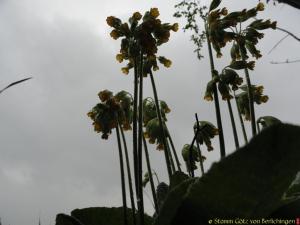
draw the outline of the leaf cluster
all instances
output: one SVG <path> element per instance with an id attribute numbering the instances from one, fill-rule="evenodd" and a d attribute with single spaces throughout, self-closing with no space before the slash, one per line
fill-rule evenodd
<path id="1" fill-rule="evenodd" d="M 151 98 L 149 97 L 143 100 L 143 124 L 146 129 L 144 133 L 145 138 L 149 139 L 149 143 L 153 144 L 156 143 L 157 145 L 157 149 L 159 150 L 163 150 L 164 148 L 163 140 L 164 136 L 162 131 L 161 130 L 157 113 L 156 108 L 155 101 Z M 160 107 L 160 109 L 163 121 L 163 127 L 165 135 L 168 136 L 168 130 L 164 122 L 167 121 L 166 114 L 170 112 L 171 111 L 166 102 L 161 100 L 159 101 Z"/>
<path id="2" fill-rule="evenodd" d="M 201 6 L 200 1 L 185 1 L 185 0 L 174 6 L 177 10 L 175 14 L 174 13 L 174 17 L 179 18 L 183 17 L 186 18 L 187 23 L 186 24 L 183 28 L 184 32 L 189 30 L 193 32 L 190 37 L 194 44 L 195 44 L 196 48 L 193 52 L 196 52 L 199 60 L 204 57 L 201 52 L 201 50 L 206 39 L 206 35 L 204 30 L 201 31 L 198 24 L 199 24 L 199 19 L 204 20 L 206 20 L 207 14 L 207 7 L 205 6 Z"/>

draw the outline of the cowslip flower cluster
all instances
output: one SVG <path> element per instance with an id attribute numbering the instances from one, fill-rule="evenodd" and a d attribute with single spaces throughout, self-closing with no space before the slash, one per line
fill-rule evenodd
<path id="1" fill-rule="evenodd" d="M 259 50 L 257 50 L 256 45 L 259 39 L 263 38 L 264 34 L 259 32 L 259 30 L 263 30 L 271 28 L 276 30 L 276 22 L 272 22 L 269 20 L 263 20 L 259 19 L 254 21 L 245 27 L 245 28 L 238 31 L 237 26 L 241 27 L 241 24 L 247 21 L 256 17 L 259 11 L 264 11 L 264 4 L 260 2 L 257 6 L 252 8 L 248 10 L 244 9 L 240 11 L 236 11 L 229 13 L 226 8 L 216 9 L 220 4 L 222 0 L 214 0 L 211 4 L 210 10 L 207 19 L 209 38 L 210 41 L 217 54 L 217 57 L 222 57 L 221 48 L 225 47 L 228 42 L 234 41 L 231 51 L 231 56 L 234 61 L 241 58 L 240 52 L 243 52 L 248 59 L 247 51 L 254 57 L 259 58 L 262 56 Z"/>
<path id="2" fill-rule="evenodd" d="M 195 123 L 193 128 L 196 133 L 198 127 L 199 127 L 199 131 L 196 137 L 197 141 L 201 144 L 203 144 L 203 143 L 207 146 L 207 150 L 210 151 L 214 150 L 211 142 L 211 139 L 215 137 L 215 136 L 219 134 L 219 130 L 211 123 L 207 121 L 199 121 L 199 124 Z"/>
<path id="3" fill-rule="evenodd" d="M 240 77 L 234 70 L 226 68 L 225 67 L 220 75 L 216 70 L 212 72 L 214 75 L 212 79 L 207 85 L 205 94 L 204 99 L 208 101 L 212 101 L 213 99 L 213 89 L 214 85 L 217 85 L 218 87 L 219 92 L 221 93 L 223 101 L 224 100 L 229 100 L 233 98 L 231 94 L 231 90 L 236 91 L 243 82 L 243 78 Z"/>
<path id="4" fill-rule="evenodd" d="M 250 111 L 249 104 L 248 91 L 248 87 L 244 85 L 239 88 L 243 91 L 236 96 L 237 100 L 237 105 L 241 113 L 245 118 L 245 120 L 250 120 Z M 251 92 L 253 96 L 253 99 L 256 104 L 266 103 L 267 102 L 269 98 L 267 95 L 263 95 L 264 86 L 258 86 L 252 85 Z"/>
<path id="5" fill-rule="evenodd" d="M 128 92 L 124 91 L 119 92 L 114 96 L 112 92 L 108 90 L 104 90 L 99 92 L 98 96 L 101 102 L 96 105 L 87 114 L 93 121 L 94 130 L 98 133 L 102 133 L 102 139 L 108 139 L 109 136 L 114 128 L 115 128 L 120 124 L 125 131 L 131 129 L 132 117 L 132 97 Z"/>
<path id="6" fill-rule="evenodd" d="M 139 58 L 142 52 L 143 64 L 143 75 L 146 76 L 151 68 L 155 71 L 159 69 L 158 61 L 166 67 L 171 67 L 171 61 L 163 56 L 157 56 L 158 46 L 168 42 L 171 30 L 175 32 L 178 30 L 178 23 L 171 24 L 167 23 L 163 23 L 158 18 L 160 14 L 157 8 L 152 8 L 142 16 L 139 12 L 135 12 L 129 19 L 128 22 L 123 23 L 120 19 L 110 15 L 106 20 L 108 25 L 113 28 L 110 35 L 115 40 L 122 37 L 120 53 L 115 56 L 118 62 L 128 61 L 127 66 L 121 69 L 124 74 L 128 74 L 133 67 L 138 65 Z"/>
<path id="7" fill-rule="evenodd" d="M 206 158 L 205 156 L 200 157 L 197 147 L 193 145 L 192 148 L 190 144 L 185 144 L 182 149 L 182 156 L 186 164 L 187 170 L 187 171 L 196 170 L 197 168 L 196 162 L 200 162 L 200 159 L 202 162 L 207 159 Z"/>
<path id="8" fill-rule="evenodd" d="M 144 99 L 143 104 L 143 124 L 146 129 L 144 133 L 145 138 L 149 139 L 149 143 L 153 144 L 156 143 L 157 145 L 157 149 L 159 150 L 163 150 L 164 148 L 163 139 L 164 137 L 160 127 L 159 120 L 157 116 L 156 106 L 154 101 L 151 97 Z M 166 102 L 161 100 L 159 101 L 160 107 L 160 109 L 163 121 L 167 121 L 166 114 L 170 112 L 171 111 Z M 168 135 L 168 131 L 166 126 L 165 123 L 163 123 L 164 132 L 167 137 Z"/>

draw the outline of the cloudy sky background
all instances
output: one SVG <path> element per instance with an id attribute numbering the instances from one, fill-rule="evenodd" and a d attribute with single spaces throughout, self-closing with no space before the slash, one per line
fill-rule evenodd
<path id="1" fill-rule="evenodd" d="M 22 78 L 31 76 L 35 78 L 6 91 L 0 95 L 0 215 L 3 225 L 28 225 L 37 224 L 40 213 L 43 225 L 54 224 L 56 214 L 60 212 L 69 213 L 72 209 L 94 206 L 121 206 L 118 156 L 114 134 L 107 142 L 103 140 L 93 131 L 91 123 L 86 114 L 98 101 L 97 94 L 100 90 L 109 89 L 115 92 L 125 90 L 132 92 L 133 75 L 124 76 L 120 71 L 121 65 L 115 59 L 120 43 L 111 39 L 109 35 L 110 29 L 105 23 L 106 16 L 113 15 L 125 20 L 136 10 L 143 12 L 154 6 L 160 9 L 162 22 L 183 22 L 172 17 L 176 1 L 168 1 L 64 0 L 0 0 L 0 87 Z M 178 150 L 192 139 L 192 125 L 194 121 L 194 112 L 198 113 L 200 120 L 209 120 L 215 123 L 214 104 L 202 101 L 209 76 L 209 63 L 207 58 L 199 62 L 193 52 L 194 47 L 189 40 L 189 36 L 181 31 L 172 35 L 170 42 L 160 48 L 160 53 L 173 60 L 172 68 L 168 69 L 162 68 L 155 76 L 160 98 L 166 100 L 172 110 L 168 117 L 168 125 Z M 277 65 L 272 65 L 269 61 L 283 61 L 287 59 L 299 59 L 300 44 L 289 37 L 269 55 L 267 53 L 285 34 L 279 31 L 269 31 L 259 46 L 264 56 L 257 64 L 256 71 L 251 73 L 253 84 L 263 84 L 270 99 L 268 103 L 257 107 L 257 116 L 272 115 L 291 123 L 300 124 L 300 106 L 298 105 L 300 93 L 300 63 Z M 290 30 L 300 37 L 300 12 L 288 6 L 269 4 L 262 17 L 278 20 L 278 26 Z M 167 181 L 163 153 L 151 148 L 152 165 L 157 171 L 161 181 Z M 223 123 L 226 134 L 225 139 L 228 152 L 232 152 L 234 146 L 226 104 L 222 103 Z M 222 3 L 230 9 L 239 9 L 256 5 L 256 0 L 232 1 L 227 0 Z M 204 153 L 208 158 L 205 165 L 207 170 L 213 161 L 219 160 L 218 143 L 214 142 L 215 152 Z M 223 60 L 215 61 L 219 70 L 230 61 L 227 55 Z M 151 96 L 150 81 L 146 79 L 145 96 Z M 154 211 L 150 202 L 146 199 L 146 209 L 150 214 Z"/>

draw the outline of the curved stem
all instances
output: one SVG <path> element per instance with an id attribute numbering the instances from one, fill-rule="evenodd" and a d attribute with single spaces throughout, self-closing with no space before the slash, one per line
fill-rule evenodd
<path id="1" fill-rule="evenodd" d="M 226 157 L 225 145 L 223 132 L 221 115 L 219 103 L 219 101 L 217 89 L 215 84 L 214 83 L 213 89 L 214 99 L 216 114 L 217 124 L 219 132 L 220 153 L 222 159 L 225 155 Z M 210 63 L 212 77 L 213 75 L 213 71 L 215 70 L 213 57 L 212 52 L 211 41 L 210 43 L 209 36 L 207 26 L 207 24 L 205 24 L 206 33 L 208 48 Z"/>
<path id="2" fill-rule="evenodd" d="M 170 158 L 170 160 L 172 172 L 173 173 L 176 171 L 174 161 L 170 148 L 168 141 L 167 141 L 166 145 L 167 143 L 167 148 L 168 154 Z"/>
<path id="3" fill-rule="evenodd" d="M 167 149 L 167 141 L 165 131 L 163 127 L 163 122 L 160 109 L 157 92 L 155 83 L 152 71 L 150 69 L 150 75 L 151 81 L 154 97 L 156 108 L 156 110 L 158 117 L 161 131 L 163 135 L 163 139 L 164 151 L 166 164 L 169 178 L 170 181 L 172 173 L 169 156 Z"/>
<path id="4" fill-rule="evenodd" d="M 136 225 L 136 211 L 135 207 L 134 194 L 133 190 L 132 181 L 130 165 L 130 161 L 129 161 L 127 145 L 126 140 L 122 126 L 119 124 L 120 129 L 123 142 L 124 149 L 125 155 L 126 164 L 127 168 L 128 181 L 130 194 L 131 204 L 132 212 L 133 224 Z"/>
<path id="5" fill-rule="evenodd" d="M 237 133 L 236 126 L 233 113 L 232 109 L 231 102 L 230 100 L 227 100 L 228 107 L 231 121 L 232 128 L 234 137 L 235 145 L 236 149 L 239 149 L 239 142 Z"/>
<path id="6" fill-rule="evenodd" d="M 142 50 L 140 54 L 139 67 L 139 105 L 138 110 L 139 108 L 138 119 L 138 199 L 139 219 L 139 223 L 140 225 L 144 225 L 144 211 L 143 190 L 142 181 L 143 177 L 142 158 L 142 149 L 143 129 L 143 79 L 143 55 Z"/>
<path id="7" fill-rule="evenodd" d="M 148 173 L 149 177 L 150 183 L 153 199 L 155 209 L 157 214 L 158 214 L 158 209 L 159 211 L 157 200 L 155 188 L 153 178 L 151 166 L 149 156 L 149 154 L 146 141 L 144 137 L 143 136 L 143 140 L 145 155 L 147 166 Z"/>
<path id="8" fill-rule="evenodd" d="M 118 125 L 116 128 L 117 140 L 118 141 L 119 157 L 120 165 L 121 179 L 122 195 L 123 207 L 124 225 L 128 225 L 127 209 L 126 194 L 125 180 L 124 171 L 123 159 L 121 143 L 119 129 Z"/>
<path id="9" fill-rule="evenodd" d="M 240 110 L 237 102 L 237 98 L 235 94 L 235 93 L 234 91 L 234 96 L 236 104 L 237 110 L 238 110 L 238 114 L 241 125 L 242 130 L 245 143 L 248 143 L 247 133 L 246 132 L 244 122 L 242 118 Z"/>
<path id="10" fill-rule="evenodd" d="M 156 178 L 158 185 L 160 183 L 157 173 L 153 170 L 152 171 Z"/>
<path id="11" fill-rule="evenodd" d="M 249 100 L 250 118 L 251 122 L 252 134 L 254 137 L 256 134 L 256 121 L 255 117 L 254 102 L 253 98 L 252 87 L 250 78 L 248 68 L 245 68 L 244 70 L 246 78 L 246 82 L 248 87 L 248 96 Z M 246 63 L 246 57 L 243 51 L 240 51 L 240 52 L 242 59 L 243 62 Z M 241 50 L 241 47 L 240 48 Z"/>
<path id="12" fill-rule="evenodd" d="M 168 139 L 170 143 L 172 151 L 174 155 L 178 171 L 182 172 L 181 171 L 179 159 L 174 145 L 174 144 L 169 131 L 167 127 L 168 135 L 169 133 L 168 138 Z"/>

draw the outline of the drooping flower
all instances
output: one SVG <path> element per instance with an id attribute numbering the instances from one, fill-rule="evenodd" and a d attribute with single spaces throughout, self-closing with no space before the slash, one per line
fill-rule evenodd
<path id="1" fill-rule="evenodd" d="M 207 121 L 199 121 L 199 122 L 198 126 L 196 122 L 194 125 L 194 131 L 196 132 L 199 126 L 199 130 L 198 133 L 196 137 L 198 142 L 201 144 L 203 144 L 203 143 L 207 146 L 207 150 L 212 152 L 213 148 L 212 144 L 210 140 L 220 133 L 219 132 L 218 129 L 211 123 Z"/>
<path id="2" fill-rule="evenodd" d="M 111 31 L 110 35 L 113 39 L 117 40 L 121 35 L 119 31 L 115 29 Z"/>
<path id="3" fill-rule="evenodd" d="M 124 58 L 123 54 L 117 54 L 116 56 L 116 60 L 120 63 L 122 63 L 124 59 Z"/>
<path id="4" fill-rule="evenodd" d="M 159 62 L 164 65 L 164 66 L 168 68 L 172 65 L 172 61 L 162 56 L 161 56 L 159 57 L 158 58 Z"/>
<path id="5" fill-rule="evenodd" d="M 131 129 L 132 117 L 132 109 L 133 101 L 131 96 L 128 92 L 122 91 L 118 93 L 114 96 L 112 92 L 107 90 L 100 91 L 98 95 L 101 101 L 101 102 L 96 105 L 92 110 L 87 113 L 88 117 L 92 119 L 95 132 L 102 133 L 102 138 L 107 140 L 112 131 L 112 129 L 116 128 L 119 123 L 125 131 L 126 130 Z"/>
<path id="6" fill-rule="evenodd" d="M 156 143 L 157 145 L 157 150 L 164 150 L 164 146 L 163 141 L 164 136 L 160 127 L 159 120 L 157 117 L 152 119 L 147 123 L 146 127 L 145 138 L 149 139 L 149 143 L 153 144 Z M 168 132 L 167 128 L 163 122 L 163 127 L 166 138 L 169 135 Z"/>
<path id="7" fill-rule="evenodd" d="M 128 67 L 125 67 L 121 68 L 121 70 L 124 74 L 128 75 L 129 73 L 129 68 Z"/>
<path id="8" fill-rule="evenodd" d="M 205 158 L 207 157 L 203 156 L 200 158 L 200 154 L 199 156 L 197 148 L 196 146 L 192 146 L 188 144 L 185 144 L 182 149 L 181 154 L 182 152 L 182 156 L 186 164 L 187 170 L 189 171 L 197 169 L 197 167 L 196 162 L 200 162 L 200 159 L 202 162 L 207 159 Z"/>
<path id="9" fill-rule="evenodd" d="M 179 27 L 178 23 L 175 23 L 173 24 L 171 29 L 173 30 L 171 31 L 177 32 L 179 28 Z"/>

